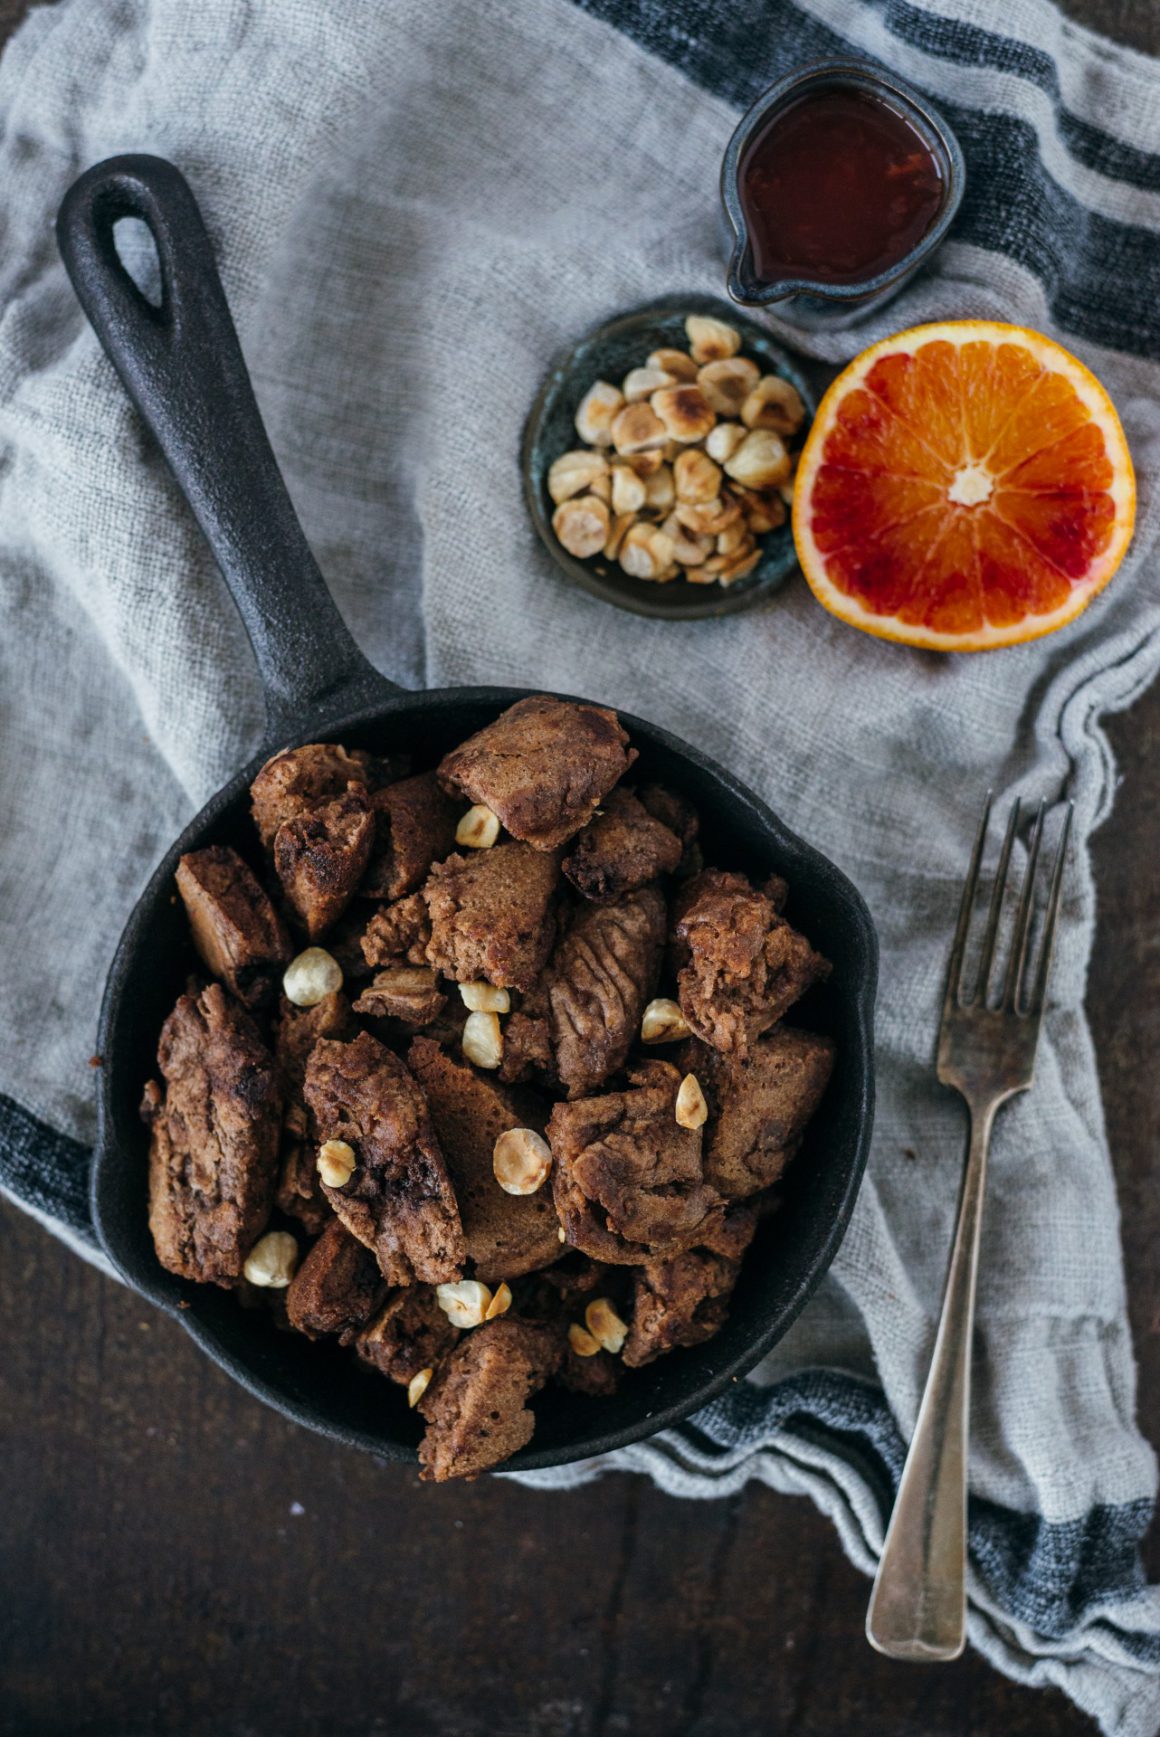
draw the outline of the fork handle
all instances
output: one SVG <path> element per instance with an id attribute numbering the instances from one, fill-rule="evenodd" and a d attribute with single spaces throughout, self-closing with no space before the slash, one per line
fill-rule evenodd
<path id="1" fill-rule="evenodd" d="M 971 1105 L 971 1129 L 955 1232 L 933 1357 L 868 1609 L 866 1637 L 877 1650 L 894 1658 L 916 1661 L 954 1660 L 965 1646 L 966 1507 L 971 1355 L 981 1221 L 989 1144 L 996 1104 Z"/>

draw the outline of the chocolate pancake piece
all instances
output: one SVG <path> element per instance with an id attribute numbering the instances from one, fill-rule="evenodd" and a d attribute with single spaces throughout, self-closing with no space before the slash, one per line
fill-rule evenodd
<path id="1" fill-rule="evenodd" d="M 345 793 L 281 824 L 275 837 L 273 851 L 274 866 L 287 900 L 313 942 L 319 939 L 340 916 L 352 898 L 368 863 L 375 836 L 375 821 L 364 788 L 352 783 Z"/>
<path id="2" fill-rule="evenodd" d="M 246 1257 L 267 1223 L 274 1197 L 281 1105 L 275 1064 L 250 1016 L 214 982 L 197 995 L 182 995 L 162 1028 L 157 1059 L 166 1090 L 153 1081 L 147 1084 L 142 1112 L 151 1129 L 149 1164 L 149 1222 L 158 1259 L 166 1269 L 187 1279 L 229 1287 L 238 1283 Z"/>
<path id="3" fill-rule="evenodd" d="M 349 1344 L 380 1307 L 388 1291 L 373 1253 L 335 1217 L 312 1246 L 292 1280 L 286 1294 L 287 1317 L 292 1327 L 312 1339 L 327 1335 L 337 1336 L 341 1344 Z"/>
<path id="4" fill-rule="evenodd" d="M 456 825 L 462 808 L 443 790 L 434 772 L 425 772 L 376 789 L 370 797 L 376 821 L 376 842 L 367 872 L 359 891 L 362 897 L 393 901 L 417 890 L 434 864 L 454 850 Z"/>
<path id="5" fill-rule="evenodd" d="M 505 1193 L 494 1177 L 493 1152 L 498 1137 L 512 1128 L 529 1127 L 542 1135 L 546 1110 L 527 1093 L 515 1092 L 446 1053 L 428 1037 L 416 1037 L 408 1053 L 407 1062 L 426 1094 L 435 1130 L 453 1184 L 474 1275 L 491 1286 L 552 1264 L 562 1253 L 551 1189 L 546 1185 L 532 1195 L 516 1196 Z"/>
<path id="6" fill-rule="evenodd" d="M 352 1147 L 357 1164 L 348 1182 L 338 1188 L 323 1182 L 324 1195 L 350 1231 L 375 1252 L 383 1276 L 390 1285 L 449 1282 L 461 1276 L 467 1253 L 455 1198 L 422 1091 L 404 1064 L 369 1033 L 363 1032 L 349 1044 L 324 1039 L 315 1046 L 306 1069 L 305 1096 L 312 1117 L 316 1142 L 343 1141 Z"/>
<path id="7" fill-rule="evenodd" d="M 422 889 L 432 929 L 426 961 L 459 983 L 486 979 L 495 986 L 528 990 L 543 969 L 556 936 L 555 905 L 559 883 L 558 856 L 510 842 L 466 855 L 454 854 L 435 866 Z"/>
<path id="8" fill-rule="evenodd" d="M 275 1054 L 284 1106 L 280 1154 L 280 1167 L 276 1199 L 279 1210 L 298 1219 L 311 1234 L 318 1234 L 333 1217 L 333 1211 L 323 1193 L 315 1162 L 316 1150 L 310 1138 L 309 1121 L 303 1091 L 307 1061 L 315 1044 L 322 1038 L 346 1039 L 356 1035 L 358 1027 L 345 994 L 335 990 L 311 1007 L 298 1007 L 282 995 L 275 1025 Z"/>
<path id="9" fill-rule="evenodd" d="M 212 846 L 181 856 L 176 873 L 176 883 L 187 912 L 194 944 L 209 973 L 223 980 L 236 998 L 249 1008 L 263 1007 L 273 998 L 283 969 L 293 956 L 289 936 L 266 891 L 237 852 L 230 847 Z"/>
<path id="10" fill-rule="evenodd" d="M 832 1070 L 835 1052 L 832 1039 L 779 1025 L 755 1041 L 744 1058 L 722 1054 L 692 1040 L 682 1051 L 683 1066 L 696 1073 L 709 1097 L 714 1114 L 706 1131 L 705 1166 L 707 1177 L 724 1197 L 741 1200 L 773 1185 L 782 1175 L 823 1095 Z"/>
<path id="11" fill-rule="evenodd" d="M 525 698 L 445 757 L 438 770 L 443 787 L 489 808 L 513 837 L 545 852 L 562 844 L 583 826 L 637 756 L 613 710 L 542 695 Z"/>
<path id="12" fill-rule="evenodd" d="M 551 958 L 546 976 L 548 1019 L 554 1073 L 573 1099 L 590 1095 L 622 1068 L 639 1033 L 644 1008 L 654 993 L 662 964 L 667 916 L 665 898 L 656 885 L 639 888 L 611 904 L 582 906 Z"/>
<path id="13" fill-rule="evenodd" d="M 344 793 L 351 784 L 366 786 L 368 782 L 367 756 L 350 753 L 338 744 L 318 743 L 281 751 L 264 764 L 251 786 L 251 806 L 254 820 L 264 847 L 272 853 L 276 836 L 282 825 L 321 806 Z"/>
<path id="14" fill-rule="evenodd" d="M 535 1418 L 526 1404 L 558 1368 L 562 1356 L 559 1335 L 551 1329 L 504 1316 L 470 1331 L 441 1365 L 417 1407 L 428 1426 L 419 1450 L 423 1481 L 445 1481 L 457 1477 L 470 1479 L 504 1461 L 532 1439 Z"/>
<path id="15" fill-rule="evenodd" d="M 382 1309 L 357 1337 L 356 1349 L 360 1358 L 391 1380 L 405 1386 L 424 1369 L 436 1367 L 453 1348 L 461 1336 L 460 1330 L 452 1324 L 440 1305 L 434 1290 L 427 1285 L 415 1285 L 393 1292 Z"/>
<path id="16" fill-rule="evenodd" d="M 678 869 L 685 848 L 677 834 L 648 811 L 636 794 L 620 787 L 610 792 L 603 806 L 573 840 L 562 864 L 563 873 L 584 898 L 597 903 L 611 902 Z"/>

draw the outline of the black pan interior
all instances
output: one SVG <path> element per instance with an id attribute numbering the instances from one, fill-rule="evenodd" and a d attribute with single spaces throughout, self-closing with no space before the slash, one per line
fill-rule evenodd
<path id="1" fill-rule="evenodd" d="M 534 1441 L 508 1465 L 530 1468 L 585 1458 L 653 1433 L 698 1409 L 756 1362 L 785 1331 L 834 1256 L 852 1208 L 869 1144 L 873 1104 L 871 1034 L 877 947 L 869 914 L 851 883 L 727 774 L 655 727 L 621 714 L 641 757 L 633 775 L 672 783 L 699 806 L 707 861 L 761 878 L 776 870 L 791 884 L 788 915 L 833 962 L 833 977 L 795 1007 L 792 1022 L 833 1035 L 839 1052 L 833 1081 L 786 1180 L 782 1207 L 765 1223 L 747 1256 L 726 1327 L 704 1347 L 674 1353 L 626 1379 L 615 1398 L 591 1399 L 551 1390 L 539 1397 Z M 266 1314 L 241 1309 L 236 1296 L 169 1276 L 156 1262 L 146 1220 L 147 1135 L 137 1115 L 143 1083 L 154 1074 L 158 1029 L 196 963 L 172 877 L 179 853 L 212 842 L 232 844 L 258 868 L 257 839 L 248 815 L 248 786 L 256 761 L 218 795 L 184 833 L 155 873 L 125 932 L 111 975 L 102 1016 L 101 1140 L 94 1176 L 94 1209 L 101 1240 L 125 1278 L 181 1321 L 210 1355 L 263 1400 L 310 1428 L 388 1459 L 414 1460 L 420 1429 L 400 1390 L 335 1348 L 277 1329 Z M 422 768 L 518 698 L 522 690 L 476 689 L 411 695 L 297 739 L 325 737 L 373 750 L 406 748 Z"/>

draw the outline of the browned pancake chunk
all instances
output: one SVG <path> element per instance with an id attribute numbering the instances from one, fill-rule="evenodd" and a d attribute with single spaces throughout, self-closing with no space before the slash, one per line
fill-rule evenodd
<path id="1" fill-rule="evenodd" d="M 355 1346 L 359 1356 L 392 1381 L 406 1386 L 421 1371 L 438 1365 L 460 1338 L 460 1330 L 453 1326 L 439 1304 L 434 1289 L 424 1285 L 415 1285 L 393 1293 L 381 1311 L 358 1336 Z"/>
<path id="2" fill-rule="evenodd" d="M 588 821 L 605 796 L 637 757 L 613 710 L 540 695 L 523 699 L 443 759 L 438 772 L 444 787 L 492 810 L 512 836 L 546 852 L 559 846 Z"/>
<path id="3" fill-rule="evenodd" d="M 546 1082 L 553 1081 L 554 1068 L 545 993 L 511 1013 L 504 1022 L 504 1048 L 499 1074 L 502 1081 L 516 1083 L 538 1078 Z"/>
<path id="4" fill-rule="evenodd" d="M 322 1039 L 314 1048 L 307 1067 L 305 1093 L 318 1145 L 332 1139 L 347 1142 L 355 1152 L 356 1168 L 343 1188 L 323 1184 L 323 1191 L 340 1219 L 358 1239 L 374 1250 L 383 1276 L 393 1285 L 449 1282 L 462 1274 L 466 1250 L 455 1199 L 422 1092 L 403 1062 L 365 1031 L 349 1044 Z"/>
<path id="5" fill-rule="evenodd" d="M 683 1063 L 698 1076 L 715 1112 L 706 1131 L 705 1166 L 707 1179 L 728 1199 L 742 1199 L 768 1187 L 780 1178 L 824 1092 L 832 1070 L 835 1049 L 831 1039 L 780 1025 L 756 1041 L 744 1059 L 720 1054 L 692 1041 L 682 1052 Z"/>
<path id="6" fill-rule="evenodd" d="M 454 1477 L 472 1478 L 509 1458 L 532 1438 L 535 1418 L 526 1405 L 558 1366 L 561 1356 L 559 1336 L 551 1329 L 503 1316 L 468 1333 L 437 1371 L 417 1407 L 428 1424 L 419 1452 L 423 1481 L 445 1481 Z"/>
<path id="7" fill-rule="evenodd" d="M 546 962 L 556 936 L 555 903 L 559 881 L 558 857 L 511 841 L 466 855 L 454 854 L 434 867 L 422 891 L 431 921 L 432 937 L 427 949 L 428 962 L 459 983 L 485 979 L 496 986 L 526 990 L 534 983 Z"/>
<path id="8" fill-rule="evenodd" d="M 230 847 L 213 846 L 181 856 L 175 880 L 186 909 L 194 945 L 210 973 L 222 980 L 246 1007 L 262 1007 L 272 998 L 282 971 L 291 958 L 290 938 L 270 899 L 244 860 Z"/>
<path id="9" fill-rule="evenodd" d="M 354 1237 L 338 1219 L 333 1219 L 307 1254 L 286 1292 L 287 1317 L 294 1328 L 312 1339 L 327 1335 L 337 1335 L 341 1344 L 348 1344 L 382 1304 L 387 1289 L 372 1251 Z"/>
<path id="10" fill-rule="evenodd" d="M 663 956 L 667 915 L 664 896 L 654 884 L 630 893 L 613 904 L 582 907 L 552 956 L 546 981 L 554 1072 L 572 1099 L 589 1095 L 622 1068 L 639 1033 L 644 1007 L 655 991 Z"/>
<path id="11" fill-rule="evenodd" d="M 679 836 L 649 812 L 635 794 L 625 789 L 613 789 L 598 812 L 573 841 L 561 870 L 585 899 L 599 903 L 610 902 L 678 868 L 684 848 Z"/>
<path id="12" fill-rule="evenodd" d="M 149 1166 L 149 1223 L 160 1264 L 184 1278 L 230 1287 L 238 1282 L 249 1251 L 265 1226 L 273 1203 L 281 1106 L 274 1063 L 249 1015 L 214 982 L 197 995 L 183 995 L 163 1025 L 157 1061 L 167 1087 L 149 1082 L 142 1113 L 151 1127 Z"/>
<path id="13" fill-rule="evenodd" d="M 378 972 L 353 1004 L 356 1012 L 371 1017 L 396 1019 L 410 1030 L 420 1029 L 435 1020 L 447 1004 L 447 998 L 440 988 L 437 973 L 430 967 L 395 963 Z"/>
<path id="14" fill-rule="evenodd" d="M 317 1235 L 334 1216 L 324 1195 L 315 1162 L 316 1151 L 309 1134 L 309 1122 L 303 1092 L 307 1060 L 316 1042 L 323 1038 L 349 1038 L 357 1033 L 357 1025 L 345 996 L 337 990 L 312 1007 L 300 1007 L 281 997 L 275 1028 L 275 1052 L 284 1104 L 277 1203 L 281 1211 L 300 1220 L 309 1232 Z"/>
<path id="15" fill-rule="evenodd" d="M 275 838 L 282 825 L 344 793 L 350 784 L 366 785 L 368 781 L 367 756 L 351 753 L 337 744 L 319 743 L 282 751 L 266 762 L 251 785 L 252 812 L 263 846 L 273 852 Z"/>
<path id="16" fill-rule="evenodd" d="M 496 1181 L 493 1168 L 493 1151 L 499 1136 L 511 1128 L 529 1127 L 542 1134 L 545 1110 L 526 1093 L 516 1093 L 448 1055 L 430 1038 L 418 1037 L 410 1047 L 407 1060 L 426 1095 L 437 1137 L 453 1184 L 463 1226 L 468 1257 L 474 1264 L 474 1275 L 492 1286 L 553 1263 L 562 1253 L 550 1187 L 545 1186 L 532 1195 L 516 1196 L 505 1193 Z"/>
<path id="17" fill-rule="evenodd" d="M 701 1130 L 682 1129 L 675 1120 L 675 1101 L 681 1075 L 670 1063 L 649 1061 L 629 1071 L 630 1090 L 555 1105 L 548 1122 L 548 1137 L 554 1157 L 553 1184 L 556 1208 L 569 1243 L 598 1260 L 619 1264 L 637 1264 L 696 1245 L 722 1209 L 721 1196 L 704 1180 Z"/>
<path id="18" fill-rule="evenodd" d="M 431 925 L 426 902 L 421 893 L 415 893 L 382 907 L 372 916 L 362 936 L 362 953 L 368 967 L 387 966 L 401 961 L 417 965 L 425 965 L 431 936 Z"/>
<path id="19" fill-rule="evenodd" d="M 392 901 L 418 889 L 433 864 L 454 850 L 456 824 L 462 808 L 443 791 L 434 772 L 425 772 L 375 790 L 370 801 L 376 817 L 376 844 L 360 892 L 360 896 Z"/>
<path id="20" fill-rule="evenodd" d="M 275 868 L 289 902 L 312 941 L 319 939 L 341 914 L 353 896 L 367 864 L 374 839 L 374 818 L 364 789 L 352 784 L 344 794 L 282 824 L 275 837 L 273 855 Z"/>
<path id="21" fill-rule="evenodd" d="M 740 1268 L 740 1260 L 698 1248 L 664 1261 L 651 1262 L 635 1273 L 632 1321 L 622 1354 L 626 1367 L 642 1367 L 675 1348 L 697 1345 L 713 1337 L 727 1319 L 728 1305 Z"/>
<path id="22" fill-rule="evenodd" d="M 677 836 L 682 846 L 682 860 L 680 868 L 685 869 L 691 848 L 699 833 L 699 817 L 696 809 L 686 798 L 662 785 L 653 783 L 641 786 L 636 794 L 647 812 Z"/>
<path id="23" fill-rule="evenodd" d="M 709 868 L 688 883 L 676 902 L 674 936 L 679 963 L 678 994 L 682 1011 L 696 1035 L 716 1049 L 744 1057 L 753 1041 L 772 1026 L 813 983 L 829 974 L 830 964 L 777 913 L 771 900 L 741 875 Z"/>

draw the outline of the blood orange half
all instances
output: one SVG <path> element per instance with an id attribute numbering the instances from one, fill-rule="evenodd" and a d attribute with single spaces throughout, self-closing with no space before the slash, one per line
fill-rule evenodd
<path id="1" fill-rule="evenodd" d="M 1135 507 L 1135 478 L 1123 431 L 1109 396 L 1090 371 L 1058 344 L 1023 327 L 965 320 L 913 328 L 868 349 L 839 376 L 823 399 L 799 462 L 792 520 L 799 559 L 815 597 L 833 614 L 871 634 L 934 650 L 980 650 L 1014 644 L 1052 631 L 1075 618 L 1112 577 L 1131 539 Z"/>

